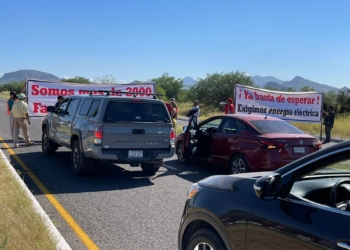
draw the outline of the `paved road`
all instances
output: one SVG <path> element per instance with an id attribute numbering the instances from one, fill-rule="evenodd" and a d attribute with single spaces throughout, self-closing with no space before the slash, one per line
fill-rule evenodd
<path id="1" fill-rule="evenodd" d="M 196 166 L 179 164 L 175 157 L 168 159 L 165 164 L 169 167 L 162 168 L 153 176 L 148 176 L 143 173 L 140 168 L 132 168 L 128 165 L 121 165 L 106 164 L 92 174 L 84 177 L 76 177 L 71 174 L 69 168 L 70 151 L 61 147 L 53 157 L 44 156 L 41 152 L 41 120 L 31 119 L 32 123 L 29 127 L 30 137 L 36 144 L 30 147 L 23 146 L 25 142 L 20 142 L 20 147 L 13 150 L 28 167 L 41 181 L 70 214 L 96 245 L 101 249 L 177 249 L 177 232 L 188 188 L 192 183 L 211 175 L 221 173 L 225 174 L 225 171 L 212 168 L 200 168 Z M 26 174 L 24 180 L 27 185 L 68 243 L 74 250 L 87 249 L 84 245 L 43 194 Z M 13 146 L 9 131 L 9 124 L 5 109 L 6 100 L 0 99 L 0 125 L 0 135 L 9 146 Z M 12 164 L 18 171 L 24 171 L 2 143 L 1 148 Z"/>
<path id="2" fill-rule="evenodd" d="M 91 239 L 100 249 L 177 249 L 177 231 L 188 188 L 194 182 L 214 174 L 226 174 L 225 170 L 208 167 L 201 167 L 193 165 L 183 165 L 178 163 L 175 156 L 165 162 L 165 166 L 155 176 L 148 176 L 143 173 L 140 168 L 132 168 L 127 165 L 121 165 L 105 164 L 98 170 L 84 177 L 76 177 L 71 174 L 69 168 L 69 163 L 70 152 L 62 147 L 53 157 L 44 156 L 41 152 L 41 120 L 33 120 L 29 130 L 31 138 L 36 144 L 30 147 L 21 146 L 13 150 L 28 167 L 41 181 L 63 206 Z M 27 175 L 24 175 L 24 180 L 27 185 L 68 243 L 74 250 L 86 249 L 86 247 L 59 214 L 48 200 Z M 7 116 L 5 110 L 5 100 L 0 98 L 0 115 L 5 118 L 0 120 L 0 135 L 8 145 L 12 147 Z M 1 148 L 12 164 L 18 171 L 24 171 L 10 154 L 5 145 L 1 143 Z M 187 125 L 187 121 L 180 124 Z"/>

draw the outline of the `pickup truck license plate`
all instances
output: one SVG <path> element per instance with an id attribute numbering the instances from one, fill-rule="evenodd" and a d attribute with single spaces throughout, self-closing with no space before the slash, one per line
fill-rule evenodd
<path id="1" fill-rule="evenodd" d="M 305 147 L 294 147 L 294 153 L 297 154 L 305 154 Z"/>
<path id="2" fill-rule="evenodd" d="M 128 153 L 128 158 L 142 158 L 143 156 L 143 151 L 141 150 L 129 150 Z"/>

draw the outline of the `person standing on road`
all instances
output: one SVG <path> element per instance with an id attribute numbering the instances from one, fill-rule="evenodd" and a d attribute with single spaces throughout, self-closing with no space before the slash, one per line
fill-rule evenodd
<path id="1" fill-rule="evenodd" d="M 11 112 L 13 105 L 16 101 L 16 93 L 15 91 L 11 91 L 10 93 L 10 97 L 7 102 L 7 114 L 9 115 L 9 119 L 11 135 L 11 136 L 13 140 L 14 132 L 14 127 L 13 114 Z M 23 139 L 19 133 L 18 139 Z"/>
<path id="2" fill-rule="evenodd" d="M 200 101 L 196 100 L 193 102 L 193 106 L 188 112 L 187 116 L 189 119 L 188 118 L 189 122 L 193 116 L 195 118 L 193 118 L 195 123 L 197 124 L 198 122 L 198 118 L 200 113 L 199 102 Z"/>
<path id="3" fill-rule="evenodd" d="M 324 120 L 323 124 L 325 125 L 325 129 L 326 137 L 325 141 L 323 141 L 323 144 L 328 143 L 330 142 L 331 138 L 331 133 L 334 123 L 335 114 L 333 106 L 328 106 L 327 112 L 324 110 L 322 110 L 322 111 L 324 115 Z"/>
<path id="4" fill-rule="evenodd" d="M 23 135 L 24 137 L 26 147 L 27 146 L 33 145 L 34 143 L 30 141 L 28 130 L 28 125 L 31 124 L 28 113 L 28 106 L 26 102 L 25 103 L 26 95 L 22 93 L 18 95 L 18 101 L 13 104 L 11 112 L 13 116 L 14 124 L 14 135 L 13 139 L 14 147 L 18 147 L 18 135 L 21 127 Z"/>
<path id="5" fill-rule="evenodd" d="M 177 106 L 175 102 L 176 101 L 171 101 L 170 103 L 171 111 L 170 113 L 173 124 L 175 131 L 176 131 L 177 115 L 178 114 L 177 111 Z"/>
<path id="6" fill-rule="evenodd" d="M 226 104 L 223 105 L 224 107 L 225 114 L 234 114 L 234 109 L 233 100 L 232 98 L 228 98 L 226 101 Z"/>
<path id="7" fill-rule="evenodd" d="M 57 101 L 55 105 L 55 109 L 57 110 L 59 106 L 62 102 L 64 99 L 65 98 L 61 95 L 60 94 L 57 98 Z"/>

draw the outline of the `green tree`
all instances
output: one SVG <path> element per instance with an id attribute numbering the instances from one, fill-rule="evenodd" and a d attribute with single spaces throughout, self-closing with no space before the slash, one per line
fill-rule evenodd
<path id="1" fill-rule="evenodd" d="M 87 78 L 86 78 L 79 76 L 75 76 L 74 78 L 70 78 L 68 79 L 62 78 L 61 81 L 63 82 L 78 83 L 82 83 L 89 84 L 90 82 L 91 81 Z"/>
<path id="2" fill-rule="evenodd" d="M 183 87 L 184 87 L 183 80 L 184 79 L 177 78 L 177 80 L 174 76 L 170 76 L 167 72 L 164 72 L 160 77 L 151 79 L 150 81 L 155 82 L 157 83 L 155 84 L 165 90 L 166 94 L 166 100 L 169 100 L 170 98 L 174 98 L 177 100 L 179 99 L 180 93 Z"/>
<path id="3" fill-rule="evenodd" d="M 209 108 L 220 108 L 220 102 L 225 101 L 229 97 L 233 98 L 233 92 L 236 84 L 244 85 L 249 86 L 256 87 L 253 81 L 249 76 L 242 72 L 237 71 L 235 72 L 223 73 L 219 73 L 207 74 L 206 78 L 202 79 L 199 79 L 197 83 L 190 87 L 189 93 L 188 97 L 194 100 L 196 99 L 200 101 L 201 104 Z"/>
<path id="4" fill-rule="evenodd" d="M 303 86 L 300 90 L 300 92 L 316 92 L 316 90 L 312 87 L 307 86 Z"/>
<path id="5" fill-rule="evenodd" d="M 12 82 L 5 84 L 0 85 L 0 92 L 5 91 L 16 91 L 18 93 L 24 92 L 23 91 L 24 88 L 23 88 L 25 84 L 23 80 L 22 82 Z"/>
<path id="6" fill-rule="evenodd" d="M 337 95 L 335 91 L 333 90 L 331 90 L 329 91 L 325 93 L 324 92 L 323 105 L 323 109 L 326 110 L 328 109 L 326 108 L 330 105 L 334 107 L 337 112 Z"/>

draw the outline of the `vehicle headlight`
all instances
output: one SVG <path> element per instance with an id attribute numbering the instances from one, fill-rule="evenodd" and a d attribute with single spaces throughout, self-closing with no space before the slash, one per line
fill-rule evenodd
<path id="1" fill-rule="evenodd" d="M 187 193 L 187 197 L 188 199 L 192 199 L 199 193 L 201 189 L 197 183 L 196 183 L 192 185 L 191 186 L 188 191 Z"/>

